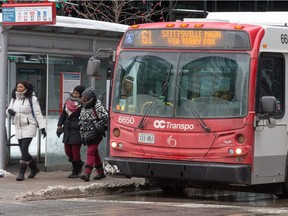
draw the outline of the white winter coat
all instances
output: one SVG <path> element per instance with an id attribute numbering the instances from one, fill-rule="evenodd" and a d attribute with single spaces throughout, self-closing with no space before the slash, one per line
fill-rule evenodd
<path id="1" fill-rule="evenodd" d="M 35 137 L 37 133 L 37 124 L 35 119 L 32 115 L 32 112 L 30 104 L 28 98 L 18 99 L 20 98 L 12 99 L 10 102 L 9 106 L 6 111 L 6 114 L 9 115 L 8 110 L 9 109 L 13 109 L 16 113 L 14 117 L 12 117 L 12 122 L 15 126 L 15 136 L 17 139 L 30 138 Z M 39 129 L 45 128 L 46 124 L 46 121 L 43 116 L 41 110 L 37 97 L 33 95 L 32 98 L 32 103 L 35 116 L 39 125 Z"/>

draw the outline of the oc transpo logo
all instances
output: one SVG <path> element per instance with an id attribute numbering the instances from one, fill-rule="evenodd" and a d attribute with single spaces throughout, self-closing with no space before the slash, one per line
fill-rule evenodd
<path id="1" fill-rule="evenodd" d="M 186 131 L 188 130 L 192 130 L 194 129 L 194 125 L 192 124 L 173 123 L 168 121 L 162 120 L 155 120 L 153 124 L 154 128 L 159 129 L 177 129 Z"/>

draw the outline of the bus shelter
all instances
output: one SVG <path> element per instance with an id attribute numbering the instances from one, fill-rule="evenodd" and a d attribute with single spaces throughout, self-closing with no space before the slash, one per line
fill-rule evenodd
<path id="1" fill-rule="evenodd" d="M 14 128 L 11 124 L 9 117 L 6 118 L 5 110 L 11 99 L 11 92 L 18 80 L 28 80 L 35 86 L 35 93 L 39 100 L 43 115 L 47 118 L 47 136 L 44 140 L 39 133 L 37 137 L 33 139 L 30 148 L 31 153 L 36 157 L 39 163 L 44 163 L 46 169 L 52 169 L 59 166 L 63 168 L 68 164 L 62 141 L 62 137 L 58 138 L 56 134 L 57 123 L 63 104 L 71 91 L 75 86 L 80 84 L 87 87 L 91 86 L 96 88 L 98 100 L 99 98 L 105 106 L 107 97 L 106 86 L 106 71 L 109 64 L 108 58 L 101 66 L 101 72 L 95 76 L 91 77 L 86 72 L 88 59 L 96 53 L 99 48 L 106 49 L 115 50 L 124 32 L 129 26 L 119 24 L 68 17 L 57 16 L 55 25 L 13 26 L 2 26 L 2 14 L 0 14 L 0 95 L 0 165 L 0 169 L 4 169 L 7 164 L 19 163 L 20 153 L 17 141 L 13 136 L 14 132 Z M 103 143 L 100 147 L 100 154 L 104 157 L 106 147 Z M 85 146 L 81 149 L 84 158 Z"/>

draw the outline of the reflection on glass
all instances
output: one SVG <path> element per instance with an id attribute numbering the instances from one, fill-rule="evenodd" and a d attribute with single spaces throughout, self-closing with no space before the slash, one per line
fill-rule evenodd
<path id="1" fill-rule="evenodd" d="M 195 112 L 202 118 L 210 118 L 239 117 L 247 114 L 247 96 L 249 65 L 250 60 L 249 55 L 236 53 L 231 54 L 219 53 L 184 53 L 140 52 L 122 52 L 119 57 L 119 62 L 116 73 L 112 106 L 114 111 L 139 115 L 145 115 L 149 108 L 149 116 L 165 116 L 169 117 L 176 116 L 186 118 L 195 118 Z M 194 109 L 194 113 L 191 109 Z"/>

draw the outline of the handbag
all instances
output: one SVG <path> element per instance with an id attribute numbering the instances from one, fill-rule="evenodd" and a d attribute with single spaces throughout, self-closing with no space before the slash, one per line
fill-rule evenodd
<path id="1" fill-rule="evenodd" d="M 97 131 L 95 126 L 94 125 L 93 121 L 87 121 L 82 123 L 80 131 L 81 137 L 83 143 L 88 143 L 96 139 L 97 137 Z"/>

